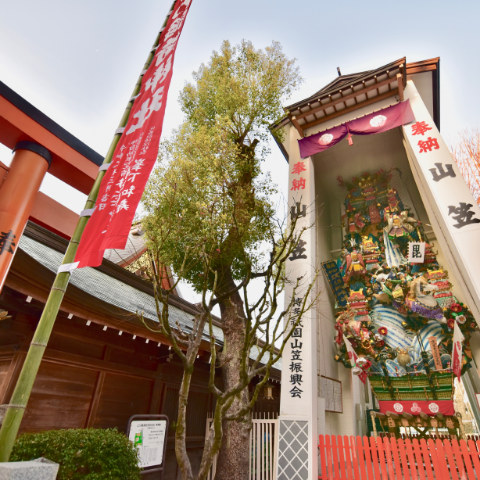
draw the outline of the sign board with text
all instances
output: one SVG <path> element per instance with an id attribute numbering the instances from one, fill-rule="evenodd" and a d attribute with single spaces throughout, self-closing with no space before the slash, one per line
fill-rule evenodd
<path id="1" fill-rule="evenodd" d="M 163 468 L 165 456 L 169 423 L 168 418 L 164 415 L 134 415 L 129 419 L 128 436 L 129 440 L 136 446 L 139 452 L 139 466 L 143 469 L 147 469 L 150 467 L 156 467 L 163 472 Z M 153 470 L 144 470 L 148 472 Z"/>

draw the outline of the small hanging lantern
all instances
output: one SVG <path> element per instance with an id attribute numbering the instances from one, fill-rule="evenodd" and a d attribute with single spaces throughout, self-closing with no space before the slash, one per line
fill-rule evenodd
<path id="1" fill-rule="evenodd" d="M 272 400 L 274 399 L 273 394 L 273 385 L 267 383 L 264 388 L 264 399 L 268 400 Z"/>

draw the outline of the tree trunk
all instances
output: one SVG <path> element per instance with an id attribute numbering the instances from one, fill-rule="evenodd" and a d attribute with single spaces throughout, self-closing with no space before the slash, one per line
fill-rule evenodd
<path id="1" fill-rule="evenodd" d="M 223 364 L 222 369 L 224 387 L 226 391 L 239 382 L 242 359 L 242 352 L 245 336 L 245 318 L 243 301 L 240 295 L 236 292 L 228 299 L 220 303 L 222 324 L 224 335 L 224 348 L 219 359 Z M 251 428 L 251 414 L 249 413 L 240 419 L 231 421 L 223 421 L 223 440 L 217 463 L 217 471 L 215 480 L 248 480 L 249 466 L 249 436 Z M 229 415 L 235 414 L 241 408 L 248 403 L 249 399 L 248 387 L 246 387 L 236 399 L 228 411 Z M 222 288 L 223 292 L 234 287 L 234 282 L 229 271 L 223 275 Z"/>
<path id="2" fill-rule="evenodd" d="M 191 379 L 193 370 L 193 366 L 189 366 L 188 368 L 185 368 L 179 393 L 179 400 L 178 415 L 175 436 L 175 451 L 178 464 L 181 471 L 181 476 L 182 480 L 193 480 L 193 476 L 191 464 L 187 451 L 186 440 L 186 428 L 187 408 Z"/>

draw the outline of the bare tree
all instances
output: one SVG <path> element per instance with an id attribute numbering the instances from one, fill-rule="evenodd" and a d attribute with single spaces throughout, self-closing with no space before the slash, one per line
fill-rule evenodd
<path id="1" fill-rule="evenodd" d="M 468 129 L 460 132 L 458 142 L 450 148 L 452 155 L 468 185 L 477 203 L 480 204 L 480 128 Z"/>
<path id="2" fill-rule="evenodd" d="M 285 285 L 285 264 L 296 248 L 305 229 L 295 232 L 296 218 L 287 229 L 279 222 L 276 231 L 272 231 L 270 245 L 262 256 L 266 259 L 261 268 L 255 267 L 249 259 L 245 258 L 247 266 L 244 278 L 233 285 L 231 290 L 220 293 L 217 288 L 219 272 L 215 267 L 217 252 L 215 248 L 208 248 L 206 242 L 193 246 L 185 252 L 183 266 L 177 271 L 175 284 L 168 290 L 161 288 L 165 269 L 157 268 L 163 261 L 162 249 L 169 242 L 172 230 L 167 223 L 176 219 L 167 217 L 162 230 L 164 237 L 160 239 L 157 232 L 154 243 L 147 240 L 149 264 L 146 271 L 154 285 L 156 307 L 159 320 L 158 331 L 169 339 L 183 366 L 183 376 L 179 393 L 178 417 L 175 434 L 175 451 L 183 480 L 202 480 L 206 478 L 215 456 L 221 449 L 225 422 L 235 421 L 249 415 L 262 389 L 267 383 L 272 366 L 280 359 L 285 346 L 304 315 L 312 308 L 316 300 L 314 287 L 318 273 L 311 278 L 300 277 L 293 281 L 293 292 L 291 302 L 283 309 L 278 304 L 277 300 Z M 212 424 L 207 434 L 199 472 L 195 476 L 187 454 L 186 437 L 186 424 L 188 401 L 195 361 L 204 341 L 209 340 L 211 357 L 208 389 L 217 398 Z M 230 295 L 240 292 L 245 304 L 237 313 L 244 328 L 239 334 L 242 338 L 240 357 L 240 369 L 236 382 L 220 385 L 215 381 L 217 369 L 231 361 L 232 352 L 218 353 L 219 347 L 213 326 L 212 309 Z M 178 323 L 173 325 L 169 317 L 169 298 L 180 280 L 185 279 L 193 268 L 196 272 L 200 266 L 204 280 L 202 291 L 202 311 L 194 318 L 191 330 L 187 331 Z M 256 384 L 252 396 L 233 413 L 230 408 L 237 397 L 244 392 L 256 376 L 263 376 L 262 380 Z M 251 299 L 249 285 L 253 279 L 262 279 L 263 290 L 256 289 L 255 299 Z M 293 313 L 294 299 L 303 296 L 300 312 Z M 144 321 L 145 327 L 153 329 Z"/>

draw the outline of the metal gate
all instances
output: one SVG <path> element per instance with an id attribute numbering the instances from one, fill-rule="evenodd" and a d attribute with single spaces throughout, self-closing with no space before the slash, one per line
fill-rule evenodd
<path id="1" fill-rule="evenodd" d="M 277 414 L 261 414 L 253 413 L 252 427 L 250 434 L 250 456 L 249 475 L 248 480 L 274 480 L 277 458 L 277 450 L 278 434 L 277 430 L 278 424 Z M 213 464 L 208 476 L 206 480 L 214 480 L 216 471 L 217 456 L 215 456 Z M 206 423 L 207 431 L 210 427 L 213 419 L 209 416 Z"/>

